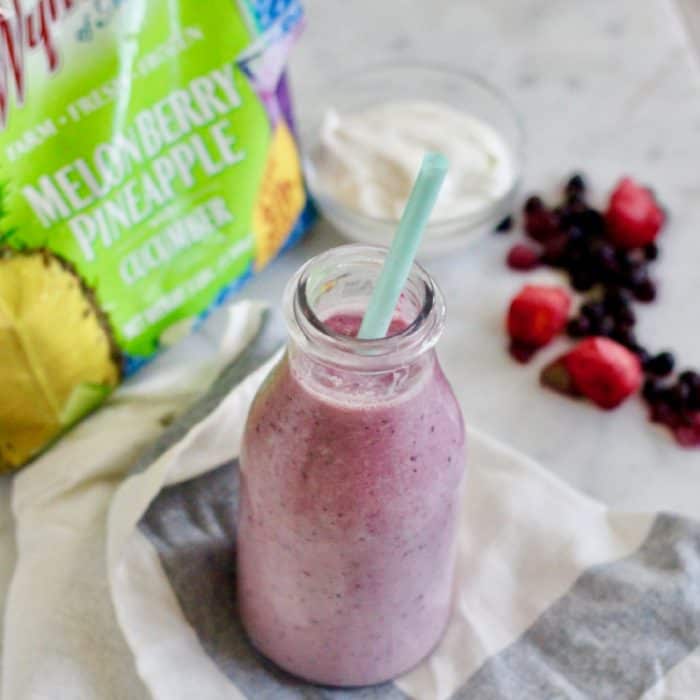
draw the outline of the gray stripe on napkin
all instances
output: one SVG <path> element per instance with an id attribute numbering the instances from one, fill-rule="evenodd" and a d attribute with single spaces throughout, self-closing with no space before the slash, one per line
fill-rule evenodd
<path id="1" fill-rule="evenodd" d="M 568 592 L 543 613 L 517 641 L 485 662 L 451 700 L 636 700 L 700 644 L 700 522 L 660 513 L 642 546 L 628 557 L 591 568 L 582 574 Z"/>
<path id="2" fill-rule="evenodd" d="M 238 468 L 236 463 L 223 466 L 202 476 L 166 489 L 157 497 L 140 523 L 140 529 L 156 547 L 162 564 L 186 618 L 198 635 L 202 646 L 219 668 L 248 699 L 256 700 L 406 700 L 407 696 L 392 684 L 349 690 L 332 689 L 311 685 L 293 677 L 274 666 L 255 651 L 248 642 L 239 620 L 236 597 L 235 574 L 235 516 L 238 497 Z"/>

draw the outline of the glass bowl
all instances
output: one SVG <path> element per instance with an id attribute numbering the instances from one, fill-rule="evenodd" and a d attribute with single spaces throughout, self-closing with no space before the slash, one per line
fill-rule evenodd
<path id="1" fill-rule="evenodd" d="M 340 202 L 325 188 L 314 163 L 314 156 L 318 148 L 321 123 L 326 109 L 332 107 L 340 113 L 359 111 L 385 101 L 430 101 L 444 104 L 478 118 L 496 130 L 509 148 L 512 159 L 513 179 L 511 187 L 498 199 L 470 214 L 428 223 L 420 252 L 429 255 L 445 253 L 473 244 L 482 235 L 493 230 L 512 211 L 521 182 L 524 154 L 524 136 L 521 118 L 507 98 L 487 81 L 478 76 L 435 67 L 402 64 L 375 66 L 334 80 L 316 93 L 317 99 L 299 105 L 303 167 L 309 191 L 323 215 L 342 233 L 351 240 L 374 245 L 388 245 L 396 231 L 397 220 L 371 217 Z"/>

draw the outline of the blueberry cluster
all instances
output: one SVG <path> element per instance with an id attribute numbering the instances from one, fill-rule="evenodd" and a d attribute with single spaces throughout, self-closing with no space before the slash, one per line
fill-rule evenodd
<path id="1" fill-rule="evenodd" d="M 692 370 L 686 370 L 673 379 L 666 381 L 659 376 L 649 372 L 643 387 L 642 394 L 650 408 L 650 419 L 671 429 L 679 443 L 686 446 L 698 446 L 700 442 L 700 374 Z M 661 369 L 666 369 L 673 364 L 672 360 Z M 672 370 L 666 373 L 670 375 Z"/>
<path id="2" fill-rule="evenodd" d="M 579 173 L 570 178 L 565 187 L 563 203 L 552 209 L 547 208 L 539 196 L 532 196 L 526 201 L 524 209 L 526 231 L 530 237 L 542 244 L 541 261 L 545 264 L 568 272 L 572 288 L 585 293 L 600 284 L 607 288 L 619 288 L 630 290 L 637 301 L 650 302 L 656 297 L 656 287 L 649 274 L 649 263 L 658 257 L 658 248 L 654 242 L 640 249 L 628 249 L 616 248 L 606 236 L 606 226 L 604 214 L 586 202 L 586 183 Z"/>

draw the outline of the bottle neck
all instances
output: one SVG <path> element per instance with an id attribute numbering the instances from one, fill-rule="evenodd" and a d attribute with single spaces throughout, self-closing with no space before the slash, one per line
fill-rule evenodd
<path id="1" fill-rule="evenodd" d="M 371 403 L 375 404 L 393 401 L 414 391 L 432 376 L 435 369 L 436 358 L 434 350 L 428 350 L 409 362 L 399 365 L 392 364 L 381 369 L 365 370 L 337 366 L 326 363 L 316 355 L 304 351 L 293 341 L 288 344 L 287 357 L 291 371 L 297 382 L 315 393 L 324 395 L 346 404 Z"/>
<path id="2" fill-rule="evenodd" d="M 428 273 L 415 263 L 395 312 L 395 324 L 387 337 L 374 340 L 361 340 L 349 334 L 353 326 L 358 327 L 384 262 L 385 250 L 377 247 L 350 245 L 333 249 L 311 260 L 301 268 L 289 284 L 285 293 L 284 307 L 290 338 L 288 357 L 293 369 L 298 376 L 331 389 L 347 392 L 375 394 L 403 390 L 434 366 L 435 359 L 432 350 L 440 335 L 444 324 L 445 308 L 441 292 Z"/>

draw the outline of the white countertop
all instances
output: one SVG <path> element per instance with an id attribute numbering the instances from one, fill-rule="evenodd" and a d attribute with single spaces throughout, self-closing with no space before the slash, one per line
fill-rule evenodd
<path id="1" fill-rule="evenodd" d="M 659 299 L 654 305 L 639 306 L 638 334 L 651 350 L 674 349 L 682 364 L 700 368 L 700 159 L 700 70 L 688 27 L 700 27 L 700 8 L 695 0 L 682 0 L 685 20 L 672 0 L 631 0 L 574 2 L 491 0 L 487 3 L 447 0 L 352 0 L 306 0 L 308 28 L 294 54 L 292 74 L 296 101 L 315 99 L 315 87 L 328 78 L 368 63 L 389 59 L 436 62 L 483 74 L 509 95 L 524 116 L 529 142 L 525 190 L 551 193 L 574 168 L 585 171 L 600 202 L 617 178 L 626 173 L 652 185 L 671 212 L 671 222 L 661 240 L 662 258 L 654 269 L 661 281 Z M 632 400 L 615 412 L 605 413 L 586 403 L 568 400 L 538 387 L 538 368 L 564 346 L 551 347 L 527 367 L 518 366 L 506 355 L 503 317 L 509 298 L 530 276 L 507 271 L 502 260 L 513 236 L 492 236 L 471 250 L 427 263 L 448 298 L 448 326 L 439 349 L 443 364 L 461 401 L 467 422 L 523 450 L 579 489 L 610 504 L 627 509 L 669 509 L 700 517 L 700 450 L 681 450 L 667 433 L 647 422 L 642 401 Z M 246 287 L 243 296 L 278 302 L 286 280 L 307 257 L 344 241 L 324 222 L 320 222 L 306 240 Z"/>

